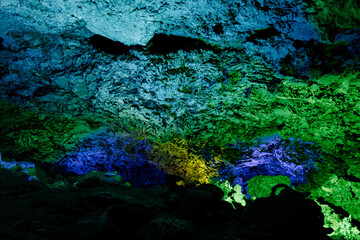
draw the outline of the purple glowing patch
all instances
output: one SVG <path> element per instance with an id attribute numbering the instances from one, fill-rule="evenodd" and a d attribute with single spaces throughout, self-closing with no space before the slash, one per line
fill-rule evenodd
<path id="1" fill-rule="evenodd" d="M 306 175 L 311 168 L 316 168 L 316 162 L 321 161 L 320 153 L 319 152 L 314 144 L 291 138 L 287 140 L 284 140 L 279 137 L 275 137 L 266 143 L 262 143 L 257 147 L 244 147 L 241 142 L 235 144 L 231 147 L 240 150 L 240 154 L 238 160 L 223 167 L 219 172 L 222 179 L 233 179 L 231 184 L 238 184 L 245 187 L 247 181 L 258 175 L 263 175 L 274 176 L 281 175 L 289 177 L 293 186 L 307 182 Z"/>
<path id="2" fill-rule="evenodd" d="M 111 172 L 116 171 L 125 181 L 129 182 L 134 186 L 142 187 L 160 184 L 164 183 L 165 179 L 165 174 L 157 168 L 154 164 L 149 161 L 149 154 L 152 148 L 150 144 L 145 140 L 137 140 L 133 138 L 118 138 L 113 135 L 107 134 L 98 134 L 85 139 L 78 145 L 76 150 L 68 154 L 58 162 L 54 163 L 53 170 L 64 175 L 83 175 L 93 171 Z"/>

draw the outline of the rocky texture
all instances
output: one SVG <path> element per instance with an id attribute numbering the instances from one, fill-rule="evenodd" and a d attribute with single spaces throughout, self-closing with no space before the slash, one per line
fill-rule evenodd
<path id="1" fill-rule="evenodd" d="M 141 130 L 151 141 L 173 141 L 174 137 L 200 142 L 220 158 L 226 144 L 274 133 L 318 143 L 332 155 L 315 171 L 310 171 L 309 183 L 297 186 L 298 191 L 311 191 L 335 205 L 340 195 L 327 192 L 331 186 L 336 193 L 344 192 L 344 200 L 350 201 L 359 187 L 356 183 L 359 176 L 358 153 L 353 149 L 359 149 L 359 42 L 357 2 L 351 1 L 296 0 L 272 1 L 110 1 L 48 1 L 9 0 L 0 2 L 0 71 L 1 123 L 0 150 L 5 161 L 2 165 L 14 165 L 15 161 L 36 163 L 36 175 L 39 180 L 53 187 L 70 186 L 70 190 L 49 190 L 36 183 L 16 185 L 17 180 L 1 172 L 3 192 L 2 199 L 10 223 L 1 223 L 14 239 L 27 238 L 34 229 L 40 238 L 63 236 L 77 228 L 79 238 L 89 239 L 113 233 L 131 235 L 139 239 L 191 237 L 199 230 L 208 239 L 234 239 L 235 231 L 245 232 L 240 238 L 261 238 L 285 236 L 289 230 L 302 234 L 307 223 L 286 218 L 270 221 L 276 214 L 265 209 L 280 209 L 277 203 L 259 203 L 260 214 L 253 207 L 247 220 L 228 210 L 230 206 L 216 205 L 212 213 L 227 221 L 220 224 L 207 215 L 211 201 L 202 206 L 202 201 L 209 198 L 209 192 L 190 192 L 178 195 L 176 182 L 170 188 L 169 206 L 173 210 L 179 203 L 187 209 L 185 215 L 160 214 L 158 209 L 149 209 L 140 203 L 126 212 L 120 199 L 104 193 L 108 190 L 102 184 L 112 182 L 102 173 L 91 173 L 94 177 L 68 183 L 58 176 L 49 183 L 49 167 L 44 163 L 63 157 L 73 151 L 75 146 L 91 133 L 114 127 L 119 134 L 129 137 L 129 129 Z M 127 222 L 117 217 L 124 210 L 128 216 L 142 212 L 145 216 L 140 229 L 134 229 L 135 220 L 130 218 Z M 80 200 L 75 194 L 74 182 L 79 189 L 97 187 L 98 197 L 82 191 L 88 200 Z M 271 224 L 280 223 L 286 219 L 295 226 L 264 226 L 264 222 L 256 221 L 262 213 Z M 58 196 L 71 207 L 56 205 L 65 208 L 65 213 L 52 208 Z M 356 215 L 356 205 L 342 204 L 336 209 L 342 208 Z M 334 187 L 327 182 L 334 172 L 339 179 Z M 276 198 L 282 203 L 295 201 L 289 194 L 286 198 Z M 227 236 L 220 236 L 219 226 L 232 232 Z M 47 222 L 50 230 L 38 226 L 34 216 L 42 223 Z M 198 211 L 199 219 L 191 219 L 192 211 Z M 203 217 L 212 224 L 204 225 L 198 223 Z M 14 208 L 24 205 L 25 212 L 20 209 L 21 215 Z M 248 231 L 250 224 L 254 225 L 255 231 Z M 279 170 L 266 165 L 263 169 Z M 79 204 L 67 203 L 67 198 Z M 40 200 L 25 202 L 33 197 Z M 118 232 L 119 226 L 123 226 L 123 232 Z M 44 196 L 52 201 L 42 201 Z M 17 216 L 27 216 L 21 221 Z M 253 236 L 257 231 L 262 236 Z"/>
<path id="2" fill-rule="evenodd" d="M 344 31 L 351 29 L 359 29 L 360 25 L 360 17 L 358 13 L 360 7 L 358 1 L 354 0 L 305 0 L 306 6 L 305 11 L 308 18 L 312 20 L 316 24 L 319 29 L 320 37 L 324 40 L 333 42 L 336 41 L 336 35 Z"/>
<path id="3" fill-rule="evenodd" d="M 160 18 L 191 11 L 193 17 L 166 20 L 146 47 L 129 47 L 93 33 L 86 28 L 94 19 L 99 26 L 129 13 L 124 11 L 123 15 L 97 14 L 106 6 L 103 1 L 83 2 L 78 1 L 48 2 L 7 1 L 2 3 L 2 21 L 0 34 L 3 39 L 0 64 L 0 70 L 2 78 L 0 93 L 1 99 L 37 110 L 69 117 L 103 118 L 118 121 L 127 128 L 136 128 L 148 133 L 155 140 L 162 139 L 167 140 L 175 136 L 211 139 L 214 145 L 225 145 L 230 137 L 250 139 L 259 133 L 272 132 L 284 128 L 284 123 L 279 120 L 274 121 L 274 117 L 283 116 L 285 112 L 264 110 L 264 105 L 276 105 L 279 100 L 267 92 L 274 92 L 284 78 L 277 70 L 280 66 L 279 61 L 289 53 L 286 69 L 281 73 L 309 79 L 306 72 L 312 65 L 312 61 L 326 62 L 327 51 L 320 57 L 311 57 L 314 48 L 320 48 L 324 46 L 307 43 L 312 33 L 308 28 L 310 36 L 298 30 L 310 25 L 301 13 L 301 3 L 292 1 L 270 2 L 265 1 L 225 2 L 213 1 L 209 8 L 201 8 L 205 2 L 170 2 L 158 10 L 162 1 L 150 2 L 135 1 L 127 6 L 136 10 L 134 14 L 147 14 Z M 359 49 L 355 43 L 358 37 L 353 35 L 348 47 L 356 49 L 344 61 L 356 57 Z M 243 43 L 233 48 L 220 49 L 207 43 L 221 46 L 231 40 Z M 320 68 L 332 69 L 337 65 L 343 71 L 342 64 L 320 64 Z M 110 1 L 108 9 L 116 11 L 123 5 Z M 198 24 L 202 21 L 209 27 L 214 20 L 214 28 L 204 29 Z M 94 16 L 87 13 L 97 3 L 99 8 L 93 11 Z M 336 37 L 340 40 L 349 38 L 349 34 L 343 34 Z M 154 23 L 138 20 L 140 25 Z M 216 7 L 227 10 L 215 12 Z M 196 26 L 183 29 L 186 24 Z M 345 66 L 356 66 L 356 61 Z M 167 12 L 156 16 L 157 11 Z M 178 36 L 189 36 L 194 38 L 182 38 Z M 107 27 L 102 27 L 101 31 L 107 31 Z M 200 37 L 208 42 L 198 41 Z M 256 130 L 257 126 L 261 126 L 261 131 Z M 244 120 L 238 121 L 240 115 Z M 51 8 L 52 14 L 47 14 Z"/>
<path id="4" fill-rule="evenodd" d="M 308 99 L 313 92 L 317 94 L 316 101 L 330 101 L 327 97 L 333 96 L 341 102 L 341 97 L 325 86 L 317 84 L 312 87 L 317 91 L 305 91 L 301 84 L 309 86 L 313 83 L 297 83 L 291 78 L 281 85 L 285 92 L 279 91 L 276 95 L 270 94 L 284 78 L 275 72 L 261 58 L 246 56 L 242 51 L 223 51 L 219 53 L 209 50 L 178 51 L 167 54 L 166 58 L 160 55 L 148 55 L 141 51 L 134 49 L 125 54 L 114 56 L 96 51 L 84 41 L 74 42 L 69 38 L 56 37 L 52 40 L 47 38 L 42 40 L 41 45 L 58 41 L 64 44 L 56 48 L 49 46 L 43 50 L 36 47 L 28 48 L 27 44 L 38 40 L 34 35 L 21 33 L 22 37 L 32 39 L 28 42 L 17 42 L 23 49 L 15 53 L 7 49 L 0 52 L 9 57 L 3 58 L 4 67 L 9 73 L 2 78 L 0 93 L 3 99 L 53 114 L 59 114 L 67 117 L 108 118 L 125 125 L 139 128 L 158 139 L 164 136 L 187 136 L 210 139 L 218 145 L 227 144 L 229 137 L 250 139 L 261 133 L 278 131 L 306 124 L 289 110 L 290 105 L 303 108 L 305 102 L 296 99 Z M 331 105 L 321 105 L 323 114 L 335 104 L 329 103 Z M 307 119 L 320 114 L 312 114 L 300 109 Z M 349 88 L 356 92 L 356 74 L 351 81 L 355 83 Z M 324 117 L 315 122 L 323 125 Z M 34 57 L 33 52 L 39 52 L 39 57 Z M 56 58 L 60 59 L 58 63 L 52 63 Z M 239 115 L 243 119 L 239 122 Z"/>
<path id="5" fill-rule="evenodd" d="M 91 239 L 110 238 L 114 236 L 124 239 L 181 239 L 185 237 L 189 239 L 283 239 L 329 239 L 326 235 L 323 226 L 323 217 L 318 206 L 310 200 L 306 200 L 302 195 L 291 190 L 283 190 L 279 195 L 268 199 L 256 200 L 244 208 L 238 205 L 235 212 L 229 203 L 221 201 L 222 191 L 215 186 L 207 185 L 192 188 L 170 189 L 166 186 L 144 189 L 126 187 L 120 184 L 93 185 L 79 184 L 75 187 L 59 189 L 50 189 L 35 181 L 28 181 L 22 176 L 17 176 L 5 170 L 0 169 L 0 186 L 1 190 L 0 201 L 3 216 L 0 220 L 0 238 L 5 239 L 62 239 L 66 238 L 77 239 Z"/>
<path id="6" fill-rule="evenodd" d="M 0 112 L 1 118 L 0 122 L 1 126 L 1 150 L 3 159 L 9 160 L 38 162 L 49 162 L 60 157 L 64 154 L 73 150 L 79 140 L 91 133 L 97 132 L 101 123 L 87 119 L 76 118 L 70 119 L 62 117 L 25 110 L 16 106 L 4 102 L 0 102 Z"/>
<path id="7" fill-rule="evenodd" d="M 323 43 L 314 41 L 304 42 L 298 41 L 294 42 L 295 51 L 291 51 L 282 61 L 282 67 L 280 71 L 284 74 L 307 80 L 311 77 L 318 77 L 324 74 L 332 73 L 335 74 L 342 73 L 348 69 L 359 70 L 360 62 L 358 57 L 360 53 L 360 31 L 358 30 L 352 29 L 336 35 L 335 38 L 334 43 Z"/>
<path id="8" fill-rule="evenodd" d="M 258 146 L 248 146 L 245 144 L 240 142 L 233 145 L 233 149 L 229 149 L 224 157 L 231 163 L 225 162 L 220 169 L 219 172 L 221 179 L 232 179 L 232 183 L 247 187 L 247 181 L 252 180 L 251 188 L 253 192 L 257 181 L 254 177 L 263 175 L 272 176 L 277 176 L 282 175 L 288 177 L 292 185 L 298 185 L 307 182 L 307 175 L 310 169 L 317 169 L 316 166 L 322 163 L 322 154 L 318 147 L 312 145 L 312 143 L 308 143 L 294 139 L 284 140 L 276 136 L 263 140 L 263 143 Z M 248 194 L 253 195 L 248 192 Z"/>
<path id="9" fill-rule="evenodd" d="M 152 147 L 146 139 L 140 140 L 132 138 L 120 138 L 114 134 L 110 134 L 98 133 L 83 139 L 74 151 L 67 153 L 62 159 L 53 161 L 52 166 L 52 171 L 56 172 L 63 175 L 83 175 L 92 171 L 113 172 L 117 173 L 126 181 L 131 183 L 131 185 L 139 187 L 145 187 L 162 184 L 165 180 L 165 175 L 155 164 L 150 161 L 150 154 L 152 150 Z"/>
<path id="10" fill-rule="evenodd" d="M 321 207 L 325 218 L 325 227 L 331 227 L 334 231 L 329 236 L 334 239 L 357 239 L 360 233 L 359 229 L 360 225 L 358 209 L 359 195 L 359 185 L 360 179 L 348 176 L 339 177 L 335 174 L 327 175 L 327 180 L 317 188 L 312 189 L 310 197 L 312 199 Z"/>
<path id="11" fill-rule="evenodd" d="M 303 13 L 303 2 L 291 0 L 272 2 L 274 1 L 221 1 L 217 0 L 207 1 L 122 1 L 118 0 L 104 1 L 65 1 L 61 0 L 53 1 L 46 0 L 38 2 L 28 1 L 9 1 L 2 3 L 0 35 L 4 40 L 4 46 L 14 48 L 14 43 L 19 36 L 13 36 L 20 31 L 44 35 L 70 36 L 74 39 L 87 38 L 91 35 L 96 34 L 127 45 L 146 45 L 158 36 L 167 35 L 202 39 L 211 44 L 224 48 L 228 47 L 243 48 L 249 54 L 259 54 L 263 56 L 276 67 L 279 67 L 278 62 L 291 51 L 295 50 L 292 45 L 294 40 L 307 41 L 318 38 L 314 26 L 308 21 Z"/>
<path id="12" fill-rule="evenodd" d="M 220 187 L 224 194 L 222 200 L 230 203 L 231 205 L 232 203 L 233 208 L 236 209 L 235 204 L 236 206 L 236 203 L 241 205 L 245 207 L 246 205 L 246 194 L 243 194 L 242 192 L 242 188 L 240 185 L 236 185 L 232 186 L 230 182 L 226 180 L 227 181 L 217 181 L 213 183 L 214 185 Z"/>
<path id="13" fill-rule="evenodd" d="M 333 173 L 328 179 L 322 186 L 318 188 L 311 191 L 311 195 L 314 197 L 318 197 L 332 204 L 345 210 L 356 220 L 360 221 L 360 214 L 358 211 L 358 207 L 360 194 L 359 187 L 360 181 L 356 182 L 347 180 L 343 178 L 340 178 Z"/>
<path id="14" fill-rule="evenodd" d="M 151 134 L 164 133 L 164 129 L 172 134 L 186 129 L 183 122 L 189 112 L 201 111 L 215 97 L 223 94 L 224 84 L 231 86 L 235 83 L 231 79 L 234 71 L 242 71 L 243 81 L 238 83 L 239 87 L 237 92 L 245 95 L 246 90 L 251 86 L 251 82 L 262 83 L 271 87 L 274 79 L 279 82 L 277 77 L 266 72 L 272 69 L 260 58 L 253 59 L 245 55 L 243 51 L 229 51 L 215 52 L 211 50 L 193 50 L 189 52 L 180 50 L 168 53 L 166 57 L 156 54 L 150 55 L 136 49 L 132 49 L 117 56 L 97 51 L 82 38 L 77 41 L 73 41 L 71 36 L 41 36 L 26 32 L 19 32 L 18 40 L 2 52 L 6 57 L 2 63 L 6 70 L 1 87 L 1 95 L 4 100 L 8 100 L 45 112 L 60 114 L 67 118 L 78 116 L 108 116 L 115 120 L 133 123 Z M 36 41 L 41 47 L 32 45 Z M 258 63 L 256 67 L 252 66 L 254 62 Z M 20 39 L 29 38 L 26 42 Z"/>
<path id="15" fill-rule="evenodd" d="M 25 23 L 41 32 L 52 33 L 46 29 L 57 29 L 55 31 L 67 30 L 65 28 L 77 21 L 84 22 L 86 27 L 94 33 L 128 45 L 146 45 L 155 34 L 163 34 L 205 39 L 209 42 L 218 44 L 235 45 L 243 41 L 254 31 L 271 27 L 275 29 L 274 33 L 281 33 L 284 37 L 302 40 L 308 40 L 316 37 L 315 32 L 302 13 L 302 6 L 301 2 L 291 0 L 272 2 L 274 1 L 221 1 L 217 0 L 205 1 L 145 1 L 141 0 L 133 1 L 112 0 L 108 1 L 99 0 L 89 1 L 58 1 L 43 1 L 35 3 L 30 1 L 10 1 L 2 4 L 3 11 L 8 14 L 17 14 L 16 19 L 32 19 Z"/>
<path id="16" fill-rule="evenodd" d="M 329 236 L 333 239 L 356 239 L 360 235 L 360 231 L 357 228 L 360 224 L 349 215 L 341 209 L 333 205 L 330 208 L 329 203 L 322 204 L 316 201 L 321 208 L 324 215 L 325 221 L 324 227 L 331 228 L 334 230 Z"/>

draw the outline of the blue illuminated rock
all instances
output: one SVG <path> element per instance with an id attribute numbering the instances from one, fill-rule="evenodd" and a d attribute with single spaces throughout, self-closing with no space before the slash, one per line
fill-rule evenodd
<path id="1" fill-rule="evenodd" d="M 126 45 L 145 45 L 153 38 L 154 34 L 162 34 L 189 37 L 197 39 L 201 38 L 210 43 L 225 46 L 237 47 L 256 31 L 267 29 L 271 31 L 269 36 L 258 36 L 261 45 L 271 47 L 267 43 L 268 38 L 276 38 L 272 40 L 294 39 L 306 41 L 312 39 L 317 39 L 317 34 L 313 25 L 306 19 L 303 9 L 303 3 L 295 0 L 273 1 L 244 1 L 240 0 L 230 1 L 213 0 L 209 1 L 198 1 L 194 0 L 186 1 L 168 0 L 152 1 L 136 0 L 132 1 L 114 0 L 105 1 L 101 0 L 81 1 L 44 0 L 39 2 L 29 1 L 9 1 L 1 5 L 3 12 L 3 19 L 6 15 L 17 14 L 13 19 L 20 25 L 32 28 L 43 33 L 59 33 L 67 31 L 75 26 L 79 26 L 94 33 L 122 43 Z M 291 46 L 291 42 L 284 42 L 285 49 Z M 87 34 L 81 31 L 77 34 Z M 248 45 L 249 49 L 256 47 Z"/>
<path id="2" fill-rule="evenodd" d="M 165 174 L 157 168 L 154 164 L 149 161 L 149 152 L 151 151 L 151 147 L 146 140 L 136 140 L 132 138 L 125 139 L 121 139 L 114 136 L 104 135 L 95 135 L 83 140 L 83 142 L 78 145 L 76 150 L 67 154 L 60 160 L 55 162 L 52 167 L 54 171 L 66 175 L 83 175 L 93 171 L 110 172 L 117 171 L 120 176 L 127 182 L 131 182 L 131 185 L 140 187 L 161 184 L 165 182 Z"/>
<path id="3" fill-rule="evenodd" d="M 286 176 L 290 179 L 292 185 L 302 184 L 307 182 L 306 178 L 307 174 L 311 168 L 316 168 L 316 162 L 322 161 L 320 153 L 313 144 L 294 139 L 283 140 L 279 137 L 275 137 L 272 139 L 267 139 L 267 142 L 263 143 L 258 146 L 247 148 L 242 147 L 240 143 L 235 143 L 232 147 L 239 150 L 239 154 L 238 159 L 234 162 L 223 167 L 220 171 L 220 176 L 226 179 L 233 179 L 233 184 L 238 184 L 242 186 L 246 186 L 248 180 L 258 175 L 277 176 L 279 175 Z"/>

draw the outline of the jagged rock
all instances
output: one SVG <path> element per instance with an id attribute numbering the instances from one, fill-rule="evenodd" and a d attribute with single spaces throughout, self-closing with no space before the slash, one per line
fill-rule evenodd
<path id="1" fill-rule="evenodd" d="M 11 28 L 0 28 L 0 35 L 4 40 L 4 47 L 14 50 L 21 50 L 23 43 L 32 48 L 41 45 L 41 40 L 27 43 L 17 41 L 24 30 L 33 35 L 42 34 L 37 38 L 48 38 L 55 35 L 66 36 L 73 40 L 90 38 L 91 33 L 129 45 L 147 45 L 153 38 L 156 42 L 157 37 L 170 35 L 195 39 L 203 39 L 208 43 L 226 47 L 242 47 L 250 54 L 262 54 L 267 56 L 268 61 L 275 63 L 282 59 L 292 48 L 293 40 L 307 41 L 311 39 L 317 39 L 317 34 L 314 28 L 303 13 L 304 4 L 300 1 L 291 0 L 272 2 L 274 1 L 222 1 L 218 0 L 204 1 L 189 0 L 185 1 L 164 0 L 147 2 L 141 0 L 129 2 L 117 0 L 105 1 L 100 0 L 88 1 L 65 1 L 61 0 L 51 1 L 46 0 L 38 2 L 26 1 L 19 2 L 13 1 L 2 4 L 2 26 L 11 26 Z M 47 55 L 52 55 L 51 62 L 56 65 L 62 62 L 62 54 L 53 50 L 46 54 L 41 51 L 29 50 L 41 58 Z M 63 40 L 58 38 L 53 44 L 46 44 L 61 49 Z M 60 66 L 54 66 L 56 71 L 65 69 Z M 83 65 L 76 69 L 81 75 Z M 171 43 L 174 39 L 169 38 L 164 42 Z M 254 40 L 257 44 L 245 40 Z M 109 49 L 111 44 L 104 47 Z M 184 38 L 180 43 L 188 40 Z M 85 52 L 84 59 L 88 58 Z M 68 50 L 62 53 L 68 54 Z"/>
<path id="2" fill-rule="evenodd" d="M 0 156 L 0 167 L 6 169 L 13 169 L 17 167 L 22 170 L 31 169 L 33 169 L 35 166 L 35 164 L 30 162 L 22 162 L 10 161 L 12 162 L 3 161 L 1 158 L 1 153 Z"/>
<path id="3" fill-rule="evenodd" d="M 313 27 L 304 14 L 302 1 L 219 1 L 138 1 L 126 2 L 117 0 L 105 1 L 46 1 L 39 2 L 27 1 L 8 1 L 1 4 L 0 36 L 3 40 L 1 53 L 0 68 L 2 79 L 0 93 L 1 98 L 33 109 L 61 115 L 67 118 L 83 116 L 118 120 L 128 127 L 142 128 L 155 138 L 185 132 L 190 123 L 189 114 L 195 117 L 191 120 L 208 126 L 203 113 L 211 108 L 212 118 L 231 117 L 232 111 L 227 111 L 233 100 L 243 93 L 245 103 L 257 89 L 273 92 L 283 78 L 275 73 L 280 67 L 279 63 L 287 54 L 296 51 L 293 42 L 318 39 Z M 297 64 L 297 60 L 290 59 L 290 64 Z M 147 47 L 131 46 L 125 46 L 141 44 Z M 237 91 L 224 91 L 224 88 L 233 89 Z M 132 24 L 120 24 L 130 20 Z"/>
<path id="4" fill-rule="evenodd" d="M 315 197 L 321 198 L 330 203 L 345 210 L 356 220 L 360 221 L 360 213 L 358 212 L 358 208 L 357 204 L 359 200 L 360 196 L 360 191 L 358 190 L 360 186 L 359 182 L 350 181 L 343 178 L 340 178 L 334 174 L 332 174 L 325 183 L 321 186 L 311 191 L 311 195 Z"/>
<path id="5" fill-rule="evenodd" d="M 165 179 L 165 175 L 155 164 L 150 161 L 150 153 L 152 150 L 152 145 L 146 140 L 139 140 L 132 138 L 121 138 L 115 135 L 104 133 L 99 133 L 82 140 L 75 150 L 68 153 L 61 159 L 55 160 L 52 166 L 52 171 L 65 175 L 82 175 L 91 173 L 91 171 L 114 172 L 119 174 L 126 182 L 130 182 L 133 186 L 150 186 L 164 183 Z M 98 176 L 91 177 L 77 184 L 93 185 L 101 183 Z"/>
<path id="6" fill-rule="evenodd" d="M 77 155 L 65 156 L 78 142 L 105 122 L 120 122 L 121 129 L 141 129 L 154 141 L 178 136 L 212 141 L 220 149 L 230 140 L 227 136 L 251 138 L 258 134 L 287 127 L 284 120 L 293 110 L 289 103 L 296 98 L 296 94 L 280 101 L 277 94 L 277 86 L 284 78 L 278 71 L 282 67 L 282 74 L 294 76 L 305 81 L 309 80 L 309 69 L 320 70 L 324 73 L 352 68 L 358 70 L 359 31 L 350 29 L 359 27 L 358 4 L 353 0 L 346 1 L 306 0 L 211 0 L 207 1 L 185 0 L 134 1 L 116 0 L 40 0 L 8 0 L 0 2 L 0 99 L 43 113 L 37 114 L 6 106 L 1 102 L 1 150 L 7 161 L 0 162 L 4 168 L 29 168 L 33 162 L 45 172 L 51 169 L 46 163 L 56 158 L 73 163 L 74 170 L 78 167 Z M 301 195 L 285 190 L 280 195 L 254 202 L 245 208 L 237 205 L 235 211 L 230 204 L 221 201 L 219 189 L 208 186 L 182 189 L 169 179 L 167 186 L 144 189 L 126 187 L 119 177 L 113 179 L 104 174 L 70 179 L 53 179 L 48 183 L 47 174 L 38 178 L 56 189 L 49 189 L 39 181 L 26 181 L 30 177 L 23 174 L 19 177 L 0 168 L 0 208 L 4 217 L 0 218 L 0 239 L 103 239 L 117 235 L 125 239 L 236 239 L 308 238 L 310 231 L 318 231 L 317 239 L 324 238 L 320 211 Z M 312 192 L 337 205 L 359 218 L 355 204 L 358 198 L 357 168 L 355 158 L 343 179 L 331 178 L 324 186 L 312 185 L 317 188 Z M 252 160 L 237 172 L 245 181 L 258 174 L 270 174 L 288 173 L 293 183 L 304 182 L 307 169 L 300 164 L 279 163 L 276 158 L 285 156 L 274 152 L 253 152 Z M 108 164 L 110 158 L 105 149 L 90 141 L 80 160 L 83 172 L 93 170 L 118 171 Z M 358 136 L 356 125 L 359 106 L 355 97 L 349 108 L 355 108 L 341 120 L 352 127 L 341 137 L 353 144 Z M 274 109 L 275 115 L 259 118 L 255 111 L 268 111 L 267 106 L 287 105 L 286 110 Z M 358 89 L 350 88 L 348 79 L 333 93 L 342 96 Z M 150 175 L 156 171 L 147 164 L 133 167 L 129 174 L 133 176 L 143 169 Z M 310 85 L 308 100 L 321 88 L 321 83 Z M 136 183 L 148 186 L 148 175 L 144 174 Z M 336 146 L 338 130 L 329 128 Z M 129 160 L 120 170 L 126 172 L 131 164 Z M 301 91 L 307 87 L 299 86 L 288 91 Z M 99 151 L 99 156 L 91 152 L 91 145 Z M 261 160 L 256 169 L 250 169 L 257 160 Z M 356 145 L 347 146 L 340 140 L 342 150 Z M 330 120 L 335 111 L 325 112 Z M 315 133 L 317 139 L 323 137 L 322 133 Z M 102 123 L 92 125 L 89 119 Z M 262 164 L 270 159 L 274 164 Z M 99 159 L 96 164 L 90 157 Z M 126 130 L 123 137 L 130 137 Z M 7 162 L 13 158 L 19 162 Z M 294 113 L 291 118 L 301 116 Z"/>
<path id="7" fill-rule="evenodd" d="M 360 30 L 348 30 L 335 36 L 334 43 L 324 43 L 316 41 L 295 41 L 293 45 L 295 50 L 290 52 L 282 61 L 282 67 L 281 72 L 284 74 L 293 76 L 307 80 L 311 77 L 308 74 L 309 70 L 315 70 L 319 71 L 323 74 L 330 73 L 341 73 L 347 69 L 358 70 L 359 68 L 359 61 L 355 56 L 360 54 Z"/>
<path id="8" fill-rule="evenodd" d="M 88 1 L 45 1 L 38 2 L 25 1 L 19 2 L 13 1 L 2 4 L 3 15 L 18 14 L 14 19 L 23 24 L 29 26 L 43 33 L 58 33 L 65 32 L 69 26 L 85 24 L 85 27 L 94 33 L 128 45 L 146 45 L 155 34 L 163 33 L 163 34 L 205 39 L 209 42 L 216 43 L 237 44 L 245 39 L 252 32 L 259 29 L 273 28 L 287 37 L 295 39 L 306 40 L 316 38 L 316 34 L 312 27 L 302 13 L 303 3 L 291 0 L 272 2 L 274 1 L 221 1 L 217 0 L 207 1 L 176 1 L 172 0 L 148 1 L 139 0 L 130 2 L 117 0 L 105 1 L 100 0 Z M 27 18 L 33 19 L 33 21 L 23 21 Z"/>
<path id="9" fill-rule="evenodd" d="M 232 161 L 233 163 L 224 164 L 219 171 L 220 176 L 224 181 L 232 177 L 232 183 L 233 185 L 237 184 L 246 187 L 248 180 L 260 175 L 275 176 L 282 175 L 288 177 L 292 185 L 298 185 L 307 182 L 307 175 L 310 169 L 317 169 L 317 163 L 322 161 L 322 150 L 315 144 L 292 138 L 284 139 L 276 135 L 258 139 L 259 142 L 253 145 L 239 141 L 231 146 L 229 143 L 228 161 Z M 252 180 L 254 185 L 256 180 Z"/>
<path id="10" fill-rule="evenodd" d="M 355 0 L 340 0 L 336 1 L 322 0 L 305 0 L 306 8 L 305 13 L 312 22 L 316 23 L 317 27 L 320 31 L 320 37 L 324 40 L 328 41 L 333 42 L 337 35 L 342 32 L 351 29 L 358 29 L 360 25 L 360 20 L 358 12 L 359 6 L 359 2 Z"/>

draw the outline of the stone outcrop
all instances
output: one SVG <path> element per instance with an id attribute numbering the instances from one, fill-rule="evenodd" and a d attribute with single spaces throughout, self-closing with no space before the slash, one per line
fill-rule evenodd
<path id="1" fill-rule="evenodd" d="M 165 129 L 178 132 L 186 116 L 221 103 L 215 99 L 224 94 L 224 85 L 232 84 L 234 72 L 240 73 L 241 83 L 238 92 L 243 92 L 246 97 L 258 86 L 274 91 L 282 76 L 277 73 L 281 66 L 281 60 L 290 55 L 285 63 L 292 66 L 301 63 L 296 69 L 282 71 L 283 74 L 293 74 L 300 77 L 308 78 L 306 71 L 311 65 L 312 58 L 307 56 L 314 51 L 304 43 L 298 52 L 294 41 L 302 43 L 318 39 L 316 28 L 306 17 L 309 13 L 304 10 L 304 3 L 295 0 L 277 1 L 222 1 L 218 0 L 206 1 L 125 1 L 115 0 L 101 1 L 97 0 L 89 1 L 17 1 L 1 1 L 0 20 L 0 32 L 1 46 L 0 75 L 2 79 L 0 91 L 1 99 L 39 110 L 60 114 L 67 117 L 100 115 L 138 123 L 152 133 Z M 229 92 L 230 98 L 237 98 L 233 94 Z M 158 50 L 166 46 L 168 50 Z"/>
<path id="2" fill-rule="evenodd" d="M 7 1 L 1 4 L 3 11 L 7 14 L 15 14 L 18 19 L 28 26 L 44 33 L 65 32 L 69 25 L 84 23 L 86 28 L 94 33 L 128 45 L 146 45 L 155 34 L 163 33 L 163 34 L 205 39 L 207 42 L 223 45 L 237 45 L 242 42 L 255 31 L 272 27 L 275 31 L 271 34 L 279 34 L 289 38 L 301 40 L 309 40 L 317 37 L 313 28 L 302 13 L 303 2 L 293 0 L 273 1 L 244 0 L 228 1 L 213 0 L 203 1 L 188 0 L 178 1 L 172 0 L 150 1 L 139 0 L 133 1 L 118 0 L 68 1 L 62 0 L 50 1 L 46 0 L 37 2 L 29 1 Z"/>
<path id="3" fill-rule="evenodd" d="M 176 183 L 145 189 L 125 187 L 116 174 L 97 179 L 98 175 L 77 182 L 49 181 L 48 177 L 53 174 L 47 164 L 73 152 L 76 145 L 90 134 L 113 128 L 121 135 L 130 136 L 130 130 L 140 130 L 152 141 L 166 141 L 175 137 L 196 141 L 205 141 L 210 150 L 221 151 L 223 146 L 234 139 L 250 139 L 266 133 L 279 132 L 285 135 L 294 134 L 329 148 L 338 158 L 323 165 L 324 171 L 311 175 L 311 184 L 297 188 L 306 191 L 315 186 L 311 194 L 360 219 L 354 200 L 359 196 L 357 153 L 360 105 L 358 95 L 359 64 L 360 46 L 358 3 L 354 0 L 145 0 L 0 0 L 0 109 L 2 166 L 13 171 L 36 172 L 39 182 L 25 180 L 0 168 L 0 205 L 4 218 L 0 218 L 0 239 L 61 239 L 67 238 L 96 239 L 117 236 L 130 239 L 286 239 L 292 238 L 309 239 L 308 232 L 317 231 L 316 239 L 326 238 L 322 224 L 322 215 L 315 203 L 288 189 L 279 195 L 251 203 L 245 208 L 236 205 L 236 212 L 229 204 L 220 201 L 219 191 L 212 186 L 180 189 Z M 327 181 L 319 181 L 329 172 L 338 174 Z M 259 170 L 278 170 L 281 166 L 274 164 Z M 92 167 L 95 162 L 86 162 L 85 169 Z M 35 164 L 36 168 L 26 169 L 24 165 Z M 42 182 L 52 187 L 61 189 L 49 189 Z M 109 157 L 100 149 L 101 156 Z M 321 76 L 335 73 L 340 75 Z"/>
<path id="4" fill-rule="evenodd" d="M 5 46 L 13 45 L 13 39 L 8 37 L 13 32 L 26 30 L 46 35 L 55 34 L 59 35 L 63 34 L 86 38 L 91 34 L 97 34 L 129 46 L 140 45 L 145 46 L 158 34 L 172 35 L 197 39 L 202 39 L 208 43 L 223 47 L 244 48 L 247 52 L 252 54 L 256 53 L 266 55 L 269 61 L 277 62 L 293 49 L 292 44 L 293 40 L 307 41 L 313 39 L 318 40 L 316 29 L 305 17 L 302 2 L 293 0 L 279 1 L 257 1 L 250 0 L 222 1 L 218 0 L 204 1 L 189 0 L 185 1 L 166 0 L 158 1 L 125 1 L 121 0 L 67 1 L 62 0 L 50 1 L 46 0 L 37 2 L 29 1 L 7 1 L 2 4 L 0 13 L 2 20 L 1 35 L 4 39 Z"/>

